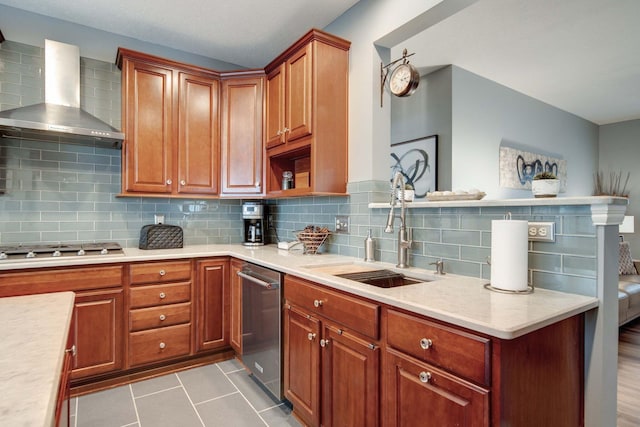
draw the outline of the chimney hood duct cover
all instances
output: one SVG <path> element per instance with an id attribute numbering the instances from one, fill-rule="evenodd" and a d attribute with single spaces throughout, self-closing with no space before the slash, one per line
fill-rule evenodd
<path id="1" fill-rule="evenodd" d="M 124 137 L 123 133 L 85 111 L 80 108 L 80 62 L 79 47 L 50 40 L 45 40 L 45 102 L 25 107 L 21 107 L 9 110 L 0 111 L 0 134 L 12 137 L 20 137 L 28 139 L 43 139 L 52 141 L 52 137 L 59 138 L 59 142 L 84 143 L 95 141 L 97 145 L 107 145 L 111 147 L 120 148 Z"/>

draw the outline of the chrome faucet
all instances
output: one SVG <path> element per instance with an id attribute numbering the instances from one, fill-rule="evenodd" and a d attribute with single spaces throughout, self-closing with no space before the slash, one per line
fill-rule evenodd
<path id="1" fill-rule="evenodd" d="M 429 264 L 430 265 L 435 265 L 436 267 L 436 273 L 434 273 L 440 275 L 444 275 L 446 274 L 444 271 L 444 261 L 441 259 L 437 261 Z"/>
<path id="2" fill-rule="evenodd" d="M 402 268 L 406 268 L 409 266 L 408 261 L 408 250 L 412 244 L 412 231 L 410 228 L 406 228 L 406 222 L 405 213 L 406 209 L 404 193 L 405 182 L 403 174 L 398 171 L 395 174 L 392 182 L 390 208 L 385 229 L 384 230 L 385 233 L 393 233 L 393 228 L 394 220 L 396 217 L 400 218 L 400 228 L 398 234 L 398 244 L 397 248 L 398 254 L 398 263 L 395 267 Z M 400 199 L 401 207 L 400 216 L 394 215 L 394 209 L 397 199 Z M 397 198 L 396 189 L 400 184 L 400 196 Z"/>

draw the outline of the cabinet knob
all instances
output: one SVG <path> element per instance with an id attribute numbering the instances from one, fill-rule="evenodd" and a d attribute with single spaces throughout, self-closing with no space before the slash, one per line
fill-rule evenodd
<path id="1" fill-rule="evenodd" d="M 290 129 L 286 127 L 282 130 L 284 131 L 282 132 L 283 134 L 290 131 Z"/>
<path id="2" fill-rule="evenodd" d="M 160 349 L 164 349 L 166 348 L 166 344 L 164 342 L 160 342 L 159 347 Z"/>
<path id="3" fill-rule="evenodd" d="M 166 298 L 166 294 L 164 292 L 160 292 L 159 297 L 161 299 L 162 299 Z"/>
<path id="4" fill-rule="evenodd" d="M 276 134 L 278 136 L 280 136 L 284 133 L 280 130 L 278 130 Z"/>
<path id="5" fill-rule="evenodd" d="M 164 276 L 166 275 L 166 271 L 164 270 L 160 270 L 159 273 L 160 276 Z"/>
<path id="6" fill-rule="evenodd" d="M 180 185 L 183 186 L 187 185 L 186 184 L 186 182 L 184 179 L 180 181 Z"/>
<path id="7" fill-rule="evenodd" d="M 71 346 L 71 348 L 65 350 L 65 352 L 70 353 L 71 353 L 72 356 L 75 357 L 77 353 L 77 349 L 75 344 Z"/>
<path id="8" fill-rule="evenodd" d="M 420 341 L 420 347 L 425 350 L 426 350 L 432 347 L 433 345 L 433 343 L 431 339 L 426 338 L 422 338 Z"/>
<path id="9" fill-rule="evenodd" d="M 171 185 L 172 184 L 172 180 L 171 179 L 167 179 L 166 182 L 167 185 Z"/>
<path id="10" fill-rule="evenodd" d="M 318 308 L 322 306 L 323 306 L 323 301 L 321 300 L 314 300 L 313 304 L 314 306 L 314 307 Z"/>
<path id="11" fill-rule="evenodd" d="M 421 373 L 420 371 L 419 377 L 420 381 L 424 383 L 428 383 L 430 381 L 431 377 L 431 373 L 422 371 Z"/>
<path id="12" fill-rule="evenodd" d="M 316 335 L 315 333 L 308 333 L 308 340 L 313 341 L 315 339 Z"/>
<path id="13" fill-rule="evenodd" d="M 329 345 L 330 341 L 331 340 L 325 339 L 321 339 L 320 342 L 320 346 L 324 348 L 325 347 Z"/>
<path id="14" fill-rule="evenodd" d="M 162 313 L 159 317 L 160 322 L 161 321 L 164 321 L 166 318 L 167 317 L 163 314 Z"/>

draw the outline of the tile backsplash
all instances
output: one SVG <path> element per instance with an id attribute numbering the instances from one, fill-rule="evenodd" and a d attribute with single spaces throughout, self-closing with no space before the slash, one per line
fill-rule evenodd
<path id="1" fill-rule="evenodd" d="M 55 243 L 63 241 L 117 241 L 126 247 L 137 247 L 140 227 L 153 222 L 155 213 L 165 214 L 165 223 L 180 225 L 185 230 L 185 244 L 238 243 L 242 241 L 241 200 L 187 200 L 183 199 L 119 197 L 121 182 L 121 151 L 97 146 L 0 138 L 0 204 L 0 244 L 27 243 Z M 432 263 L 442 258 L 449 273 L 488 278 L 490 269 L 486 261 L 491 252 L 491 219 L 501 219 L 509 211 L 515 219 L 555 222 L 557 238 L 555 243 L 529 243 L 529 264 L 535 286 L 595 296 L 596 280 L 596 237 L 589 206 L 548 206 L 544 207 L 456 208 L 412 208 L 407 211 L 407 226 L 412 227 L 414 243 L 410 255 L 410 265 L 434 270 Z M 384 181 L 349 182 L 349 196 L 291 198 L 267 201 L 276 227 L 271 233 L 272 239 L 295 240 L 294 232 L 310 224 L 326 226 L 333 230 L 335 215 L 349 215 L 350 234 L 333 234 L 324 246 L 323 251 L 364 258 L 364 239 L 370 228 L 376 244 L 376 260 L 396 263 L 397 232 L 388 235 L 383 231 L 389 209 L 368 208 L 370 202 L 385 202 L 389 200 L 389 183 Z M 43 102 L 42 49 L 5 40 L 0 46 L 0 110 Z M 120 72 L 114 64 L 81 58 L 81 105 L 88 111 L 115 127 L 120 128 Z M 193 204 L 201 205 L 197 213 L 191 213 Z"/>

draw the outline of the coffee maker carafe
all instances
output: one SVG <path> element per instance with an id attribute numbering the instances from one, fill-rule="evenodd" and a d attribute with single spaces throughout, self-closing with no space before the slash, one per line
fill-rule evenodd
<path id="1" fill-rule="evenodd" d="M 243 203 L 242 208 L 243 230 L 244 230 L 243 245 L 248 246 L 259 246 L 267 243 L 266 229 L 267 207 L 260 202 L 247 201 Z"/>

